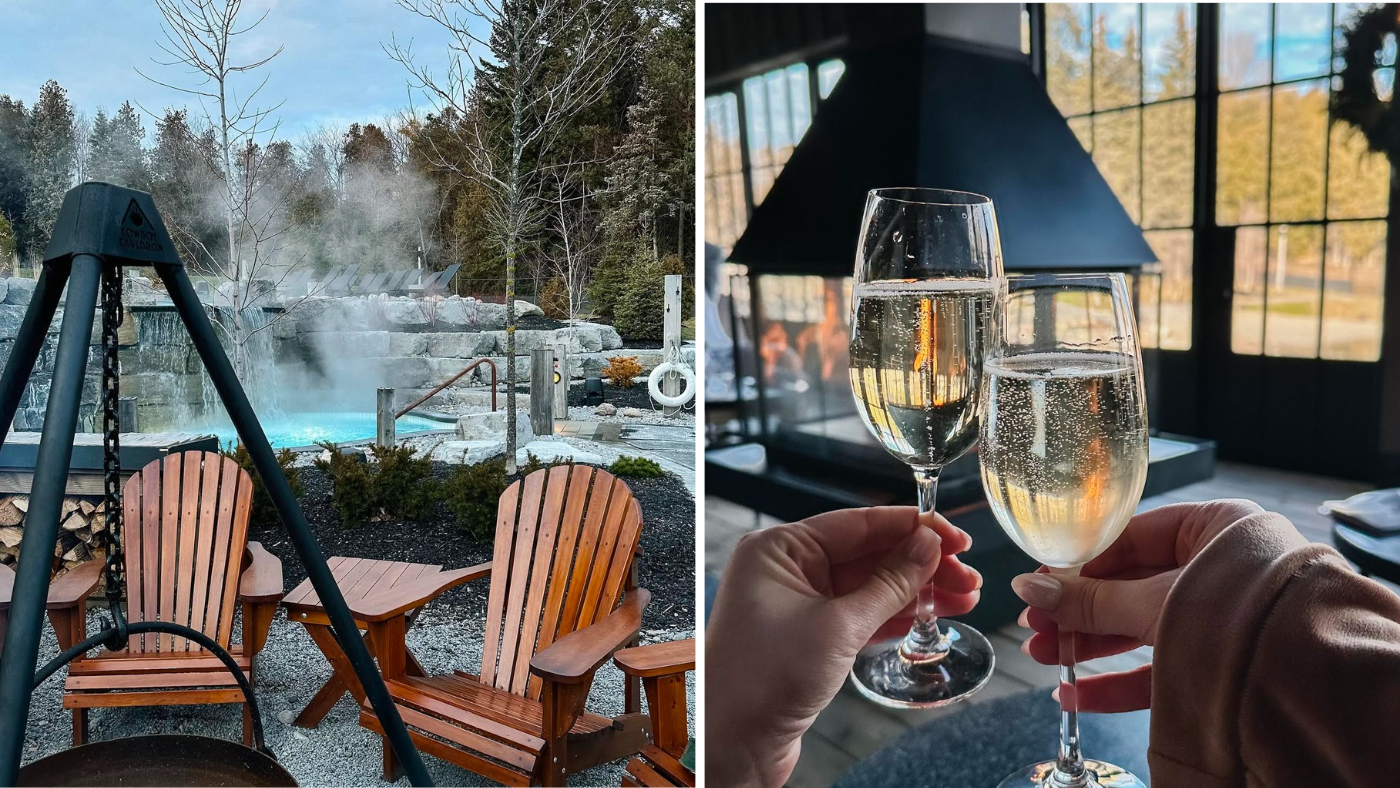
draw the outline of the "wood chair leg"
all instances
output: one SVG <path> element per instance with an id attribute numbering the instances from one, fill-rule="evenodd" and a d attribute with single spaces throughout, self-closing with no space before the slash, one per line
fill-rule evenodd
<path id="1" fill-rule="evenodd" d="M 641 704 L 640 700 L 642 687 L 639 677 L 624 675 L 624 713 L 641 713 Z M 640 636 L 634 638 L 627 644 L 629 648 L 640 644 Z"/>
<path id="2" fill-rule="evenodd" d="M 687 725 L 686 689 L 684 674 L 673 674 L 647 678 L 644 683 L 650 714 L 653 724 L 653 741 L 658 748 L 678 758 L 687 747 L 689 737 Z"/>
<path id="3" fill-rule="evenodd" d="M 387 782 L 394 782 L 403 777 L 404 772 L 402 766 L 388 741 L 386 737 L 381 737 L 383 748 L 383 779 Z"/>
<path id="4" fill-rule="evenodd" d="M 294 721 L 294 725 L 305 728 L 316 728 L 323 719 L 349 689 L 337 672 L 322 686 L 307 705 L 299 714 Z"/>
<path id="5" fill-rule="evenodd" d="M 88 715 L 89 709 L 85 708 L 74 708 L 72 711 L 72 730 L 73 746 L 76 747 L 87 743 L 88 739 Z"/>
<path id="6" fill-rule="evenodd" d="M 541 753 L 536 775 L 541 785 L 553 788 L 565 786 L 567 782 L 568 751 L 567 744 L 569 731 L 582 710 L 591 683 L 567 685 L 545 680 L 541 695 L 542 705 L 542 734 L 546 744 Z"/>
<path id="7" fill-rule="evenodd" d="M 242 734 L 243 744 L 247 747 L 254 747 L 252 716 L 252 707 L 246 702 L 242 704 L 243 716 L 243 729 Z"/>

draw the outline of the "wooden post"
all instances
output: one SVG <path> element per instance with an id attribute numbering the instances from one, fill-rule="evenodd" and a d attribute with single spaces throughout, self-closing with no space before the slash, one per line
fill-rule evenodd
<path id="1" fill-rule="evenodd" d="M 666 275 L 664 283 L 663 358 L 671 358 L 673 354 L 678 360 L 681 340 L 682 305 L 681 301 L 682 279 L 681 275 Z M 662 383 L 662 393 L 669 396 L 676 396 L 683 391 L 684 381 L 679 374 L 671 373 L 664 376 Z M 674 418 L 683 408 L 663 406 L 663 415 Z"/>
<path id="2" fill-rule="evenodd" d="M 568 396 L 570 376 L 568 346 L 566 342 L 553 344 L 553 412 L 556 418 L 568 419 Z"/>
<path id="3" fill-rule="evenodd" d="M 530 417 L 532 429 L 536 437 L 547 438 L 554 434 L 554 416 L 553 407 L 554 395 L 552 378 L 553 366 L 553 349 L 546 347 L 534 349 L 531 353 L 530 366 Z"/>
<path id="4" fill-rule="evenodd" d="M 395 389 L 386 387 L 377 389 L 376 406 L 376 446 L 387 448 L 396 445 L 396 432 L 394 398 Z"/>
<path id="5" fill-rule="evenodd" d="M 123 433 L 134 433 L 139 432 L 137 401 L 136 397 L 119 397 L 118 402 L 118 417 L 119 431 Z"/>

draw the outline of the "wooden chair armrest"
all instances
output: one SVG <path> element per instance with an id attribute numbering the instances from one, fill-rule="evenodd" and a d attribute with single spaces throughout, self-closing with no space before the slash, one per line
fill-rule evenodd
<path id="1" fill-rule="evenodd" d="M 564 636 L 536 654 L 531 661 L 531 671 L 542 679 L 568 684 L 575 684 L 590 680 L 595 670 L 635 636 L 640 627 L 643 612 L 651 597 L 648 589 L 638 588 L 630 591 L 619 608 L 600 621 Z"/>
<path id="2" fill-rule="evenodd" d="M 473 580 L 488 576 L 491 571 L 491 562 L 479 565 L 430 575 L 396 587 L 382 590 L 350 603 L 350 610 L 356 619 L 367 622 L 383 621 L 411 610 L 420 607 L 451 588 Z"/>
<path id="3" fill-rule="evenodd" d="M 91 560 L 76 567 L 50 584 L 46 609 L 52 610 L 70 608 L 82 605 L 93 591 L 101 578 L 105 563 L 100 560 Z M 8 589 L 5 598 L 8 599 Z"/>
<path id="4" fill-rule="evenodd" d="M 259 542 L 250 541 L 246 543 L 245 556 L 247 562 L 240 578 L 238 596 L 243 602 L 278 602 L 285 594 L 281 560 L 267 551 Z"/>
<path id="5" fill-rule="evenodd" d="M 615 665 L 626 675 L 639 678 L 649 678 L 670 675 L 682 674 L 695 669 L 695 639 L 689 639 L 664 642 L 623 649 L 614 654 Z"/>

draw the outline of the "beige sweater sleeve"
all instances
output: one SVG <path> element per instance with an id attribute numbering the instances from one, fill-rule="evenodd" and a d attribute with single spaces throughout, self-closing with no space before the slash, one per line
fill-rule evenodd
<path id="1" fill-rule="evenodd" d="M 1251 788 L 1400 786 L 1400 598 L 1386 588 L 1355 573 L 1333 548 L 1307 542 L 1281 514 L 1264 513 L 1244 518 L 1223 531 L 1184 571 L 1167 599 L 1154 654 L 1150 760 L 1153 788 L 1247 786 Z"/>

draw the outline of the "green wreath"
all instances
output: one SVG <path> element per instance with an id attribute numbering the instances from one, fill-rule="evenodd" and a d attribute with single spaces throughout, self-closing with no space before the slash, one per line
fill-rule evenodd
<path id="1" fill-rule="evenodd" d="M 1344 64 L 1338 75 L 1339 84 L 1334 86 L 1331 101 L 1331 110 L 1334 120 L 1346 122 L 1362 134 L 1371 150 L 1385 154 L 1392 163 L 1400 163 L 1400 110 L 1390 101 L 1384 101 L 1377 95 L 1374 82 L 1374 71 L 1382 65 L 1382 51 L 1388 34 L 1400 38 L 1400 5 L 1388 3 L 1357 16 L 1350 28 L 1344 33 L 1340 57 Z"/>

